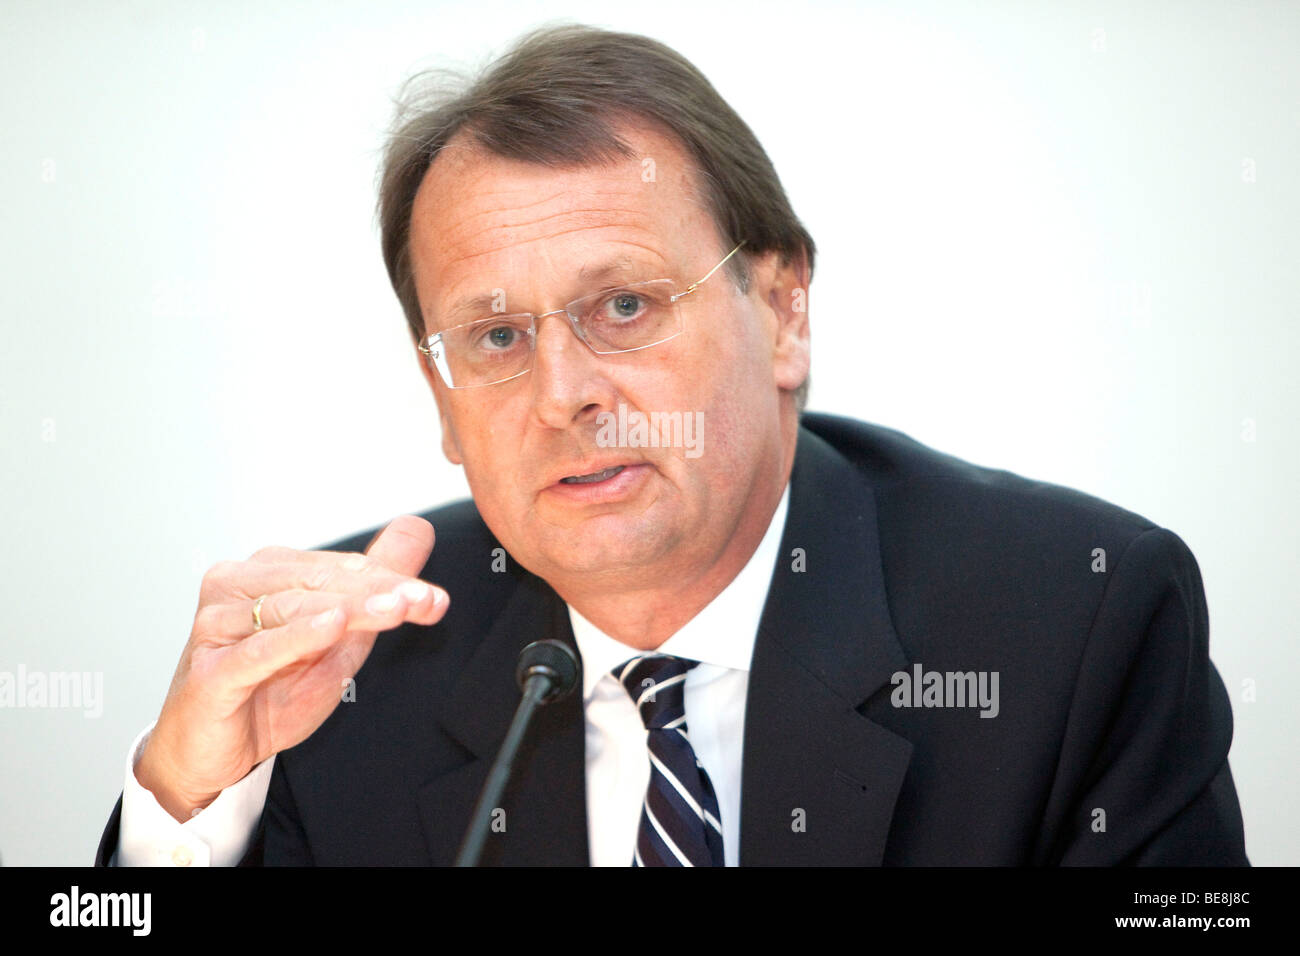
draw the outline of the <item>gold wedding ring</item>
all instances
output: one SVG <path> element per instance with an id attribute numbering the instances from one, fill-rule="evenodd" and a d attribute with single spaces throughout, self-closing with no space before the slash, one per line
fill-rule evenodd
<path id="1" fill-rule="evenodd" d="M 262 605 L 268 595 L 264 594 L 255 600 L 252 607 L 252 614 L 254 627 L 254 631 L 260 631 L 263 627 L 260 614 Z"/>

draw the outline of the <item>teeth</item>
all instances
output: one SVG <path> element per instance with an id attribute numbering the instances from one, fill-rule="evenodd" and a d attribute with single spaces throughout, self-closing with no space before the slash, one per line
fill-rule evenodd
<path id="1" fill-rule="evenodd" d="M 561 483 L 593 483 L 605 480 L 617 474 L 623 470 L 624 466 L 615 466 L 596 473 L 580 476 L 572 476 L 561 479 Z"/>

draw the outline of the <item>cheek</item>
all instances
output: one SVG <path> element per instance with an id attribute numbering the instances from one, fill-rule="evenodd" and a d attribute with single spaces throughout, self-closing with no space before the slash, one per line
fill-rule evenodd
<path id="1" fill-rule="evenodd" d="M 770 361 L 771 343 L 765 341 L 762 319 L 753 303 L 737 295 L 713 313 L 702 332 L 706 345 L 705 360 L 722 367 L 714 369 L 714 373 L 742 377 L 757 363 L 765 358 Z"/>
<path id="2" fill-rule="evenodd" d="M 498 498 L 503 490 L 514 486 L 515 482 L 510 478 L 516 461 L 505 453 L 518 448 L 517 444 L 505 440 L 498 432 L 499 425 L 490 417 L 466 416 L 458 420 L 456 432 L 460 446 L 463 452 L 465 473 L 476 498 Z"/>
<path id="3" fill-rule="evenodd" d="M 714 404 L 704 417 L 704 440 L 700 460 L 722 483 L 731 483 L 739 479 L 739 472 L 750 458 L 759 416 L 744 402 L 742 397 L 733 392 Z"/>
<path id="4" fill-rule="evenodd" d="M 763 391 L 772 389 L 772 370 L 770 350 L 765 351 L 752 330 L 731 328 L 709 339 L 709 356 L 703 359 L 695 371 L 695 391 L 706 408 L 714 408 L 714 415 L 723 419 L 718 425 L 729 429 L 742 424 L 746 410 L 761 398 Z"/>

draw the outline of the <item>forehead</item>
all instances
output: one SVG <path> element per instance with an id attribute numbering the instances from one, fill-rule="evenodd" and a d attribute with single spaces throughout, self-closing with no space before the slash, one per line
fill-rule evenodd
<path id="1" fill-rule="evenodd" d="M 655 272 L 642 278 L 684 277 L 684 268 L 704 259 L 717 243 L 713 223 L 697 189 L 697 171 L 685 151 L 669 136 L 656 131 L 623 126 L 617 130 L 634 155 L 613 163 L 560 169 L 491 155 L 458 136 L 441 152 L 426 174 L 412 206 L 410 250 L 417 294 L 427 321 L 447 312 L 454 304 L 501 289 L 523 312 L 560 306 L 535 300 L 537 293 L 558 298 L 579 293 L 574 284 L 612 264 L 630 273 Z"/>

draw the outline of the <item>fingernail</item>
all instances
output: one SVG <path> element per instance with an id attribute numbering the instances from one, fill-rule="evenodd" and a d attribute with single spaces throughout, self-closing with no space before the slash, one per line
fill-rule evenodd
<path id="1" fill-rule="evenodd" d="M 312 619 L 312 627 L 319 629 L 324 628 L 331 624 L 335 619 L 338 613 L 338 609 L 334 608 L 321 612 Z"/>
<path id="2" fill-rule="evenodd" d="M 402 584 L 398 589 L 401 594 L 406 597 L 409 603 L 413 605 L 419 603 L 427 597 L 431 589 L 429 585 L 420 581 L 409 581 Z"/>
<path id="3" fill-rule="evenodd" d="M 398 599 L 398 594 L 394 592 L 384 594 L 371 596 L 366 602 L 365 607 L 368 612 L 375 614 L 380 614 L 391 610 L 396 606 Z"/>

